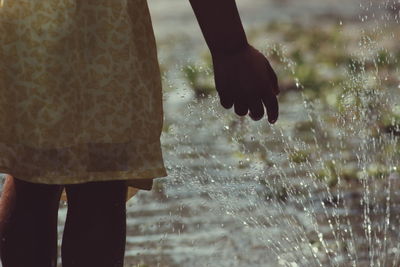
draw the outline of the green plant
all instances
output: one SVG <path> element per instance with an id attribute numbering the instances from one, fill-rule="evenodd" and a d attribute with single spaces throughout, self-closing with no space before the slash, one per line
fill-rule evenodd
<path id="1" fill-rule="evenodd" d="M 197 67 L 193 65 L 189 64 L 183 68 L 184 77 L 188 82 L 191 88 L 194 92 L 196 98 L 204 98 L 210 95 L 215 94 L 215 89 L 214 84 L 213 77 L 206 68 L 202 67 Z"/>

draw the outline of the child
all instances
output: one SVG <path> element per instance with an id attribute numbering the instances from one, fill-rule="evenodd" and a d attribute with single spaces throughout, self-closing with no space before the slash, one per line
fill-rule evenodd
<path id="1" fill-rule="evenodd" d="M 1 0 L 0 8 L 0 172 L 7 174 L 0 201 L 0 257 L 4 267 L 57 266 L 57 216 L 60 198 L 68 199 L 68 209 L 61 249 L 63 267 L 77 266 L 123 266 L 126 236 L 126 201 L 132 197 L 137 189 L 151 190 L 153 178 L 166 176 L 159 139 L 163 121 L 161 82 L 154 37 L 146 0 Z M 216 86 L 222 106 L 228 109 L 233 107 L 236 114 L 243 116 L 248 114 L 254 120 L 260 120 L 264 115 L 264 105 L 270 123 L 274 123 L 278 116 L 278 105 L 276 96 L 279 92 L 276 75 L 265 57 L 248 44 L 234 0 L 190 0 L 193 9 L 212 55 Z"/>

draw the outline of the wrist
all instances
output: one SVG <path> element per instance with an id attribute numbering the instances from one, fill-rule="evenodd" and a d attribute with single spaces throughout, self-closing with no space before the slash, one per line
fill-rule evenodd
<path id="1" fill-rule="evenodd" d="M 212 58 L 216 59 L 219 58 L 223 58 L 239 54 L 246 50 L 250 45 L 247 41 L 248 40 L 244 40 L 239 43 L 235 44 L 226 44 L 220 47 L 210 47 L 210 52 L 212 56 Z"/>

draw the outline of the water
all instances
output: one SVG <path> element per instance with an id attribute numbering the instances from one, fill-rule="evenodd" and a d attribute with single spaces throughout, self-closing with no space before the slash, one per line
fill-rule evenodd
<path id="1" fill-rule="evenodd" d="M 271 266 L 277 266 L 276 262 L 289 266 L 312 264 L 316 266 L 357 266 L 367 262 L 370 266 L 386 266 L 382 260 L 397 263 L 397 201 L 398 175 L 395 164 L 399 158 L 387 152 L 382 159 L 382 153 L 375 144 L 393 146 L 398 145 L 398 140 L 392 136 L 380 137 L 376 140 L 366 137 L 355 140 L 350 139 L 359 133 L 362 124 L 358 125 L 353 121 L 343 123 L 342 128 L 334 131 L 335 137 L 328 137 L 331 127 L 324 127 L 324 118 L 312 112 L 308 107 L 303 109 L 304 113 L 310 115 L 310 121 L 316 124 L 312 137 L 305 141 L 290 135 L 280 127 L 269 128 L 254 124 L 248 120 L 244 120 L 234 127 L 218 123 L 213 129 L 208 123 L 206 131 L 199 131 L 199 121 L 213 121 L 220 113 L 215 102 L 215 109 L 208 110 L 195 106 L 196 114 L 202 114 L 198 121 L 189 120 L 180 122 L 186 128 L 173 131 L 176 137 L 182 137 L 178 144 L 187 144 L 190 148 L 182 148 L 189 156 L 178 164 L 174 160 L 174 167 L 170 171 L 175 179 L 167 186 L 174 187 L 179 186 L 179 198 L 189 195 L 204 193 L 217 205 L 212 207 L 217 214 L 225 214 L 242 223 L 241 240 L 236 242 L 243 252 L 231 252 L 227 258 L 234 256 L 242 256 L 236 261 L 221 265 L 227 259 L 220 257 L 211 261 L 209 266 L 234 266 L 244 264 L 258 266 L 267 260 Z M 299 163 L 288 162 L 287 156 L 300 149 L 315 153 L 312 157 Z M 389 173 L 377 174 L 378 167 L 370 165 L 383 161 Z M 359 171 L 349 170 L 357 177 L 346 177 L 346 168 L 353 168 Z M 357 154 L 345 155 L 348 144 Z M 326 172 L 324 179 L 315 177 L 321 169 Z M 225 140 L 229 130 L 234 137 L 230 140 Z M 216 216 L 202 218 L 202 221 L 215 220 Z M 267 151 L 267 159 L 263 159 L 262 147 Z M 369 177 L 373 172 L 377 177 Z"/>

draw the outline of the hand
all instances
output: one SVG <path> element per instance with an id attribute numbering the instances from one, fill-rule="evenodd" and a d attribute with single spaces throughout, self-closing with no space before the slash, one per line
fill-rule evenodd
<path id="1" fill-rule="evenodd" d="M 214 76 L 216 86 L 220 99 L 221 104 L 224 108 L 229 109 L 234 105 L 234 110 L 237 115 L 244 116 L 248 114 L 255 121 L 259 120 L 265 115 L 264 106 L 266 107 L 269 123 L 275 123 L 278 117 L 278 104 L 276 96 L 280 93 L 276 74 L 263 54 L 250 45 L 238 53 L 231 55 L 213 55 Z"/>

